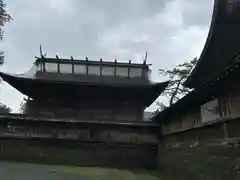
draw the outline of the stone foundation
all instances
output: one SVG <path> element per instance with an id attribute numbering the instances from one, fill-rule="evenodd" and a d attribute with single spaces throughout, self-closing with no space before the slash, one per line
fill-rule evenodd
<path id="1" fill-rule="evenodd" d="M 123 144 L 97 143 L 71 141 L 65 141 L 61 140 L 59 141 L 52 139 L 53 140 L 33 139 L 29 140 L 19 139 L 5 139 L 1 138 L 0 141 L 0 160 L 9 161 L 16 161 L 29 162 L 49 164 L 68 165 L 83 166 L 93 166 L 125 168 L 155 168 L 157 164 L 157 146 L 152 146 L 131 145 Z"/>
<path id="2" fill-rule="evenodd" d="M 197 180 L 234 180 L 240 178 L 240 152 L 239 148 L 237 148 L 226 146 L 199 146 L 197 147 L 180 147 L 164 149 L 161 149 L 161 154 L 160 165 L 160 172 L 165 173 L 169 176 L 174 179 Z"/>

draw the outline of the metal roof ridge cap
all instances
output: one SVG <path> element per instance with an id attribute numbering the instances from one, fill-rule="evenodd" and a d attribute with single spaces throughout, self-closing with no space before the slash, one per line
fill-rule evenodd
<path id="1" fill-rule="evenodd" d="M 74 59 L 62 58 L 58 58 L 58 59 L 54 57 L 43 57 L 45 58 L 39 57 L 35 57 L 36 59 L 36 61 L 40 61 L 42 60 L 49 61 L 47 60 L 52 61 L 50 60 L 55 61 L 66 61 L 73 62 L 71 61 L 76 62 L 87 62 L 91 64 L 92 63 L 100 63 L 98 64 L 102 63 L 105 64 L 103 63 L 110 64 L 128 65 L 132 66 L 130 65 L 135 66 L 151 66 L 152 64 L 135 63 L 133 63 L 118 61 L 117 63 L 113 61 L 103 61 L 91 60 L 86 61 L 85 59 Z"/>

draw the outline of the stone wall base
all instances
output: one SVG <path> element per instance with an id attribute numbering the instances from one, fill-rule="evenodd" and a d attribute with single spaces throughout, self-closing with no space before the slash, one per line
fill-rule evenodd
<path id="1" fill-rule="evenodd" d="M 76 142 L 49 140 L 35 140 L 13 139 L 7 139 L 0 139 L 0 160 L 9 161 L 18 161 L 38 163 L 51 164 L 65 165 L 84 166 L 101 166 L 123 168 L 155 168 L 157 164 L 157 146 L 153 146 L 147 145 L 146 146 L 138 145 L 115 144 L 103 143 Z"/>

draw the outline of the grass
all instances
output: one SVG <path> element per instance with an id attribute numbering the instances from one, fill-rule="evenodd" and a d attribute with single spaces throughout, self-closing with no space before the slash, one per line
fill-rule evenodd
<path id="1" fill-rule="evenodd" d="M 73 179 L 84 180 L 166 180 L 161 178 L 160 178 L 158 173 L 154 173 L 149 171 L 141 170 L 143 171 L 134 171 L 119 169 L 106 168 L 90 167 L 83 167 L 65 166 L 61 166 L 43 165 L 26 163 L 0 162 L 0 175 L 1 179 L 22 180 L 40 180 L 44 179 L 59 180 Z"/>
<path id="2" fill-rule="evenodd" d="M 85 177 L 87 178 L 91 178 L 93 180 L 137 180 L 160 180 L 160 177 L 156 174 L 151 173 L 153 172 L 145 171 L 132 171 L 120 169 L 108 168 L 88 167 L 63 167 L 59 169 L 61 170 L 59 171 L 70 173 L 75 173 L 80 174 Z"/>

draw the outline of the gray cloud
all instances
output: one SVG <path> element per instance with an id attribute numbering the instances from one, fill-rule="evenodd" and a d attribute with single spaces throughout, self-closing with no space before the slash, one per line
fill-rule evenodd
<path id="1" fill-rule="evenodd" d="M 37 0 L 39 1 L 25 0 L 20 1 L 12 0 L 6 0 L 10 12 L 15 19 L 6 26 L 6 31 L 2 46 L 5 51 L 7 63 L 1 67 L 2 70 L 14 73 L 18 73 L 26 71 L 31 67 L 34 60 L 34 56 L 39 55 L 39 45 L 42 44 L 45 51 L 51 56 L 57 55 L 64 57 L 73 56 L 77 58 L 83 58 L 87 56 L 92 59 L 98 59 L 101 57 L 105 60 L 111 60 L 114 58 L 124 61 L 132 60 L 134 62 L 142 61 L 145 51 L 149 51 L 149 57 L 148 61 L 153 64 L 152 69 L 152 78 L 157 81 L 165 79 L 157 75 L 157 68 L 168 68 L 172 67 L 176 64 L 192 58 L 199 55 L 203 47 L 207 35 L 211 17 L 212 5 L 212 1 L 206 0 L 151 0 L 128 0 L 118 1 L 106 0 L 102 1 L 94 0 Z M 1 89 L 0 97 L 3 102 L 17 109 L 20 103 L 21 94 L 5 84 L 3 84 Z"/>
<path id="2" fill-rule="evenodd" d="M 201 0 L 197 1 L 193 0 L 189 0 L 184 6 L 183 15 L 184 24 L 187 26 L 200 26 L 204 27 L 209 25 L 210 23 L 213 10 L 213 1 L 205 0 Z"/>

